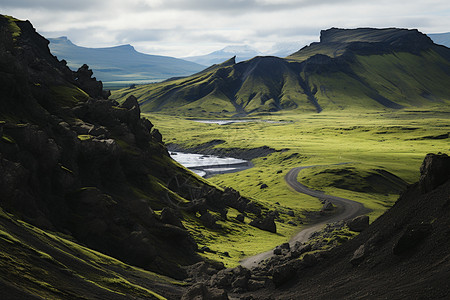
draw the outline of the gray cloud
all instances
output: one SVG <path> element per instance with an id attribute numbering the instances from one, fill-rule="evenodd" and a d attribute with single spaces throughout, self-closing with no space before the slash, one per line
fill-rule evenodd
<path id="1" fill-rule="evenodd" d="M 415 0 L 406 1 L 400 0 L 344 0 L 340 1 L 332 0 L 126 0 L 84 0 L 72 1 L 50 0 L 1 0 L 0 5 L 1 13 L 30 20 L 39 32 L 50 37 L 65 35 L 74 42 L 85 46 L 98 47 L 129 43 L 145 50 L 158 52 L 152 54 L 167 54 L 179 56 L 185 56 L 191 53 L 201 54 L 222 48 L 230 44 L 247 44 L 257 48 L 261 51 L 269 50 L 277 44 L 285 42 L 305 42 L 314 40 L 319 36 L 320 30 L 335 27 L 353 28 L 358 27 L 397 27 L 416 28 L 425 32 L 448 32 L 450 27 L 450 3 L 446 0 L 431 0 L 427 2 Z"/>
<path id="2" fill-rule="evenodd" d="M 101 7 L 103 3 L 99 3 L 98 1 L 88 0 L 67 1 L 55 0 L 1 0 L 0 8 L 5 9 L 15 8 L 26 9 L 43 9 L 53 11 L 62 11 L 66 10 L 79 11 L 85 11 L 90 9 L 95 8 Z"/>

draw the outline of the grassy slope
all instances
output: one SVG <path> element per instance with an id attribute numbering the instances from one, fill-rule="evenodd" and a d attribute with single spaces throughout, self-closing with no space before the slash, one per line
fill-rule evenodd
<path id="1" fill-rule="evenodd" d="M 256 122 L 226 125 L 204 124 L 191 121 L 182 118 L 158 114 L 149 114 L 150 118 L 168 139 L 166 141 L 192 146 L 216 139 L 222 139 L 226 141 L 221 147 L 233 147 L 252 148 L 266 145 L 278 149 L 289 148 L 288 151 L 274 153 L 265 158 L 260 158 L 253 160 L 255 167 L 241 172 L 214 176 L 210 181 L 221 186 L 231 186 L 245 194 L 265 203 L 270 207 L 285 211 L 290 207 L 299 217 L 307 210 L 318 210 L 322 206 L 317 199 L 291 191 L 284 181 L 284 176 L 288 170 L 296 166 L 321 164 L 325 165 L 351 161 L 356 173 L 362 178 L 372 169 L 380 169 L 388 171 L 410 183 L 415 182 L 419 175 L 418 170 L 425 154 L 432 152 L 450 152 L 448 139 L 433 139 L 433 137 L 448 133 L 450 129 L 450 110 L 420 110 L 382 111 L 366 113 L 351 110 L 344 113 L 299 114 L 287 113 L 278 113 L 263 117 L 275 121 L 282 120 L 291 122 L 279 124 Z M 238 249 L 229 261 L 233 264 L 234 255 L 242 256 L 241 250 L 250 255 L 256 249 L 268 249 L 298 231 L 299 227 L 278 223 L 281 235 L 265 234 L 264 242 L 251 236 L 247 230 L 237 230 L 227 235 L 213 234 L 203 241 L 208 245 L 213 245 L 214 249 L 220 251 L 227 251 L 231 248 Z M 382 214 L 397 198 L 397 192 L 373 192 L 366 193 L 314 183 L 312 176 L 321 170 L 304 170 L 298 176 L 307 178 L 306 183 L 317 189 L 322 188 L 328 193 L 360 201 L 373 210 L 370 214 L 371 221 Z M 269 187 L 265 189 L 260 189 L 260 183 L 266 183 Z M 227 226 L 238 228 L 236 224 L 231 223 Z M 335 180 L 342 178 L 337 174 Z M 371 184 L 369 181 L 360 184 Z M 354 180 L 351 184 L 358 185 Z"/>
<path id="2" fill-rule="evenodd" d="M 0 284 L 6 289 L 15 289 L 26 295 L 38 298 L 55 299 L 97 299 L 106 295 L 111 299 L 127 299 L 131 296 L 149 299 L 166 299 L 160 294 L 171 295 L 170 289 L 176 291 L 180 283 L 157 274 L 127 265 L 115 259 L 80 245 L 61 235 L 42 230 L 17 219 L 0 209 L 0 268 L 5 271 L 0 274 Z"/>

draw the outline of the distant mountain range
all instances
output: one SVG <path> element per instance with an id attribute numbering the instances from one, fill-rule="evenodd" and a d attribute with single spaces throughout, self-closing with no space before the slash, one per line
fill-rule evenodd
<path id="1" fill-rule="evenodd" d="M 437 44 L 443 45 L 447 47 L 450 47 L 450 32 L 446 32 L 448 33 L 430 34 L 427 35 Z"/>
<path id="2" fill-rule="evenodd" d="M 181 58 L 183 59 L 204 65 L 209 66 L 216 64 L 219 64 L 229 59 L 234 56 L 236 63 L 243 61 L 248 60 L 257 56 L 268 56 L 285 57 L 297 51 L 300 47 L 300 43 L 279 43 L 274 45 L 271 49 L 265 52 L 262 52 L 250 46 L 246 45 L 228 46 L 222 49 L 205 55 L 185 57 Z"/>
<path id="3" fill-rule="evenodd" d="M 183 59 L 200 64 L 208 66 L 221 63 L 229 59 L 235 55 L 236 62 L 238 62 L 250 59 L 256 56 L 262 55 L 262 53 L 255 49 L 247 45 L 242 46 L 228 46 L 220 50 L 204 55 L 197 56 L 183 57 Z"/>
<path id="4" fill-rule="evenodd" d="M 320 42 L 313 43 L 284 59 L 275 57 L 256 57 L 247 61 L 237 63 L 232 59 L 221 65 L 213 66 L 202 72 L 186 78 L 172 80 L 157 84 L 139 86 L 135 89 L 120 90 L 113 94 L 114 99 L 123 100 L 132 94 L 136 95 L 144 111 L 163 111 L 167 113 L 200 116 L 230 116 L 293 109 L 300 111 L 313 111 L 351 109 L 393 109 L 429 105 L 450 104 L 450 49 L 436 44 L 427 36 L 416 30 L 390 28 L 384 29 L 361 28 L 357 29 L 342 29 L 332 28 L 321 32 Z"/>
<path id="5" fill-rule="evenodd" d="M 188 61 L 167 56 L 151 55 L 138 52 L 130 45 L 126 45 L 104 48 L 91 48 L 81 47 L 74 44 L 66 37 L 61 37 L 57 38 L 49 38 L 51 52 L 60 59 L 65 59 L 72 70 L 76 70 L 84 64 L 88 64 L 90 68 L 94 71 L 94 76 L 105 83 L 110 83 L 112 82 L 125 84 L 132 83 L 159 81 L 174 77 L 191 75 L 205 68 L 205 66 Z"/>

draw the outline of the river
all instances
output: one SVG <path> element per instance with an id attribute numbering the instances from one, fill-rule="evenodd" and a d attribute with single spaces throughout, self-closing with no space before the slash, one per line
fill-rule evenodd
<path id="1" fill-rule="evenodd" d="M 191 153 L 179 152 L 170 152 L 171 157 L 178 162 L 198 175 L 207 178 L 219 174 L 229 173 L 241 171 L 253 167 L 252 163 L 246 160 L 228 157 L 222 157 L 211 155 L 207 155 Z"/>

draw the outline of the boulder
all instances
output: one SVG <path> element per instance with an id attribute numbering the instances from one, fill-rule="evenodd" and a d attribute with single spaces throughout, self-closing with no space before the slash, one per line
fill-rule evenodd
<path id="1" fill-rule="evenodd" d="M 164 207 L 161 213 L 161 222 L 168 224 L 170 224 L 184 229 L 185 228 L 182 223 L 180 219 L 180 214 L 176 211 L 173 209 L 168 207 Z"/>
<path id="2" fill-rule="evenodd" d="M 186 293 L 182 296 L 181 300 L 227 300 L 229 299 L 226 291 L 221 289 L 214 288 L 208 287 L 203 283 L 197 283 L 189 288 Z"/>
<path id="3" fill-rule="evenodd" d="M 240 222 L 244 222 L 245 218 L 244 214 L 239 214 L 236 216 L 236 220 Z"/>
<path id="4" fill-rule="evenodd" d="M 216 228 L 220 225 L 216 224 L 216 220 L 215 218 L 210 212 L 206 211 L 200 217 L 200 219 L 205 226 L 209 228 Z"/>
<path id="5" fill-rule="evenodd" d="M 231 284 L 232 288 L 238 288 L 246 290 L 247 288 L 248 282 L 248 278 L 245 276 L 239 276 L 241 277 L 237 277 Z"/>
<path id="6" fill-rule="evenodd" d="M 252 220 L 249 224 L 252 226 L 253 226 L 262 230 L 268 231 L 274 233 L 276 233 L 276 225 L 274 221 L 274 217 L 272 216 L 268 216 L 264 218 L 260 218 Z"/>
<path id="7" fill-rule="evenodd" d="M 421 177 L 420 178 L 419 183 L 421 191 L 424 193 L 428 192 L 447 181 L 450 177 L 450 157 L 445 154 L 427 154 L 420 168 Z"/>
<path id="8" fill-rule="evenodd" d="M 298 262 L 296 260 L 292 260 L 284 264 L 276 266 L 273 268 L 272 279 L 275 286 L 278 287 L 284 284 L 294 278 L 299 268 Z"/>
<path id="9" fill-rule="evenodd" d="M 311 267 L 317 264 L 318 262 L 317 257 L 313 254 L 305 254 L 302 261 L 305 266 Z"/>
<path id="10" fill-rule="evenodd" d="M 347 225 L 351 231 L 357 232 L 361 232 L 366 229 L 369 225 L 369 217 L 365 215 L 360 216 L 356 217 L 355 218 L 347 222 Z"/>

